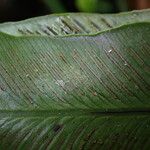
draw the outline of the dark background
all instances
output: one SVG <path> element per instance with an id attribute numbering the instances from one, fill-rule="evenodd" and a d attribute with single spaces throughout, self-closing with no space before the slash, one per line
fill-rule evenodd
<path id="1" fill-rule="evenodd" d="M 38 16 L 54 13 L 74 12 L 78 12 L 107 13 L 114 13 L 131 10 L 140 9 L 150 8 L 150 0 L 0 0 L 0 22 L 12 21 L 16 21 Z"/>

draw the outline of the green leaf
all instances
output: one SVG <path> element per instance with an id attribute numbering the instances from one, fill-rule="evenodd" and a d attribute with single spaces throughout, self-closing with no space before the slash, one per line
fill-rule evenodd
<path id="1" fill-rule="evenodd" d="M 59 13 L 62 12 L 60 13 L 65 12 L 67 11 L 64 6 L 62 2 L 59 0 L 44 0 L 45 3 L 50 10 L 55 13 Z"/>
<path id="2" fill-rule="evenodd" d="M 135 150 L 140 149 L 148 150 L 150 146 L 150 96 L 149 87 L 150 81 L 149 77 L 150 73 L 149 71 L 150 33 L 150 23 L 136 23 L 127 25 L 107 31 L 99 33 L 95 35 L 82 35 L 58 37 L 40 36 L 23 36 L 17 37 L 4 33 L 0 33 L 0 98 L 0 149 L 21 149 L 44 149 L 65 149 L 72 149 L 76 150 L 81 149 L 105 149 L 130 149 Z"/>
<path id="3" fill-rule="evenodd" d="M 91 12 L 89 13 L 93 12 L 97 12 L 104 13 L 112 12 L 113 8 L 112 3 L 110 1 L 104 0 L 99 0 L 101 1 L 97 0 L 75 0 L 76 7 L 77 7 L 79 11 L 84 12 Z"/>
<path id="4" fill-rule="evenodd" d="M 14 23 L 15 22 L 9 23 L 5 23 L 0 25 L 0 31 L 8 34 L 17 35 L 15 36 L 24 35 L 43 35 L 54 36 L 58 35 L 83 34 L 93 34 L 102 31 L 121 26 L 122 25 L 131 23 L 142 22 L 144 21 L 149 22 L 150 20 L 150 9 L 145 10 L 135 11 L 125 13 L 115 14 L 95 14 L 77 13 L 59 14 L 51 15 L 29 19 L 27 20 Z"/>
<path id="5" fill-rule="evenodd" d="M 86 12 L 96 12 L 97 10 L 98 5 L 99 7 L 98 3 L 98 0 L 76 0 L 75 3 L 79 11 Z"/>

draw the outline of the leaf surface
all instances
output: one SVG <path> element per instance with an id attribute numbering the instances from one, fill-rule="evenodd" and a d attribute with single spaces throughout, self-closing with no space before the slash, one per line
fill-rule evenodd
<path id="1" fill-rule="evenodd" d="M 25 21 L 4 23 L 0 25 L 0 31 L 3 32 L 14 35 L 18 36 L 23 35 L 36 35 L 61 36 L 73 34 L 93 34 L 107 30 L 126 24 L 139 22 L 143 22 L 144 21 L 149 22 L 150 20 L 150 9 L 146 9 L 146 10 L 133 11 L 124 13 L 116 14 L 97 14 L 79 13 L 57 14 L 44 16 L 30 19 L 26 20 Z"/>
<path id="2" fill-rule="evenodd" d="M 124 26 L 94 35 L 83 35 L 60 37 L 36 36 L 27 36 L 15 37 L 4 33 L 0 33 L 0 81 L 1 85 L 0 96 L 0 149 L 7 149 L 76 149 L 136 149 L 148 149 L 150 145 L 150 99 L 149 86 L 150 82 L 149 77 L 150 29 L 150 23 L 137 23 Z"/>

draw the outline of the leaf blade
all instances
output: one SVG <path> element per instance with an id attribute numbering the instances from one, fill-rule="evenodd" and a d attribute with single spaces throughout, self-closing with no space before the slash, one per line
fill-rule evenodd
<path id="1" fill-rule="evenodd" d="M 95 108 L 99 109 L 99 99 L 104 106 L 110 106 L 110 108 L 115 108 L 120 105 L 124 108 L 131 106 L 136 105 L 135 100 L 138 106 L 145 106 L 150 103 L 147 100 L 149 96 L 148 91 L 149 80 L 148 79 L 147 64 L 143 63 L 149 61 L 146 48 L 143 51 L 142 47 L 144 43 L 147 48 L 149 36 L 148 33 L 143 41 L 143 30 L 149 33 L 149 23 L 147 23 L 143 28 L 142 24 L 128 25 L 131 27 L 126 26 L 121 28 L 115 29 L 110 32 L 106 32 L 95 36 L 82 36 L 58 38 L 40 37 L 27 37 L 17 38 L 5 35 L 7 36 L 1 39 L 1 44 L 2 48 L 1 55 L 3 73 L 7 76 L 11 82 L 10 87 L 14 86 L 17 90 L 14 89 L 14 93 L 21 93 L 21 98 L 25 99 L 24 103 L 34 108 L 37 104 L 39 108 L 43 108 L 46 106 L 51 107 L 44 99 L 53 99 L 52 104 L 54 101 L 54 106 L 57 107 L 59 101 L 61 103 L 60 108 L 65 106 L 69 108 L 78 107 L 91 109 Z M 124 44 L 125 36 L 129 37 L 134 35 L 138 30 L 137 39 L 132 39 L 132 42 L 129 41 Z M 137 68 L 137 64 L 133 62 L 131 55 L 135 55 L 134 58 L 139 60 L 141 58 L 143 62 L 139 63 Z M 41 102 L 40 95 L 45 105 L 41 106 Z M 131 46 L 133 42 L 136 43 L 136 47 Z M 3 74 L 4 82 L 6 78 Z M 7 87 L 5 82 L 4 88 Z M 11 93 L 13 93 L 13 89 L 11 89 Z M 84 101 L 88 101 L 89 105 Z M 41 94 L 38 95 L 38 90 Z M 91 101 L 93 98 L 95 102 Z M 119 37 L 116 40 L 115 37 Z M 139 39 L 141 43 L 138 43 Z M 76 49 L 77 45 L 79 49 Z M 124 101 L 121 101 L 123 97 Z M 145 104 L 143 105 L 142 100 Z M 16 97 L 20 97 L 15 95 Z"/>
<path id="2" fill-rule="evenodd" d="M 116 14 L 98 14 L 78 13 L 74 13 L 50 15 L 39 17 L 18 22 L 14 23 L 14 22 L 5 23 L 0 25 L 0 31 L 9 34 L 18 36 L 25 35 L 34 35 L 57 36 L 61 36 L 79 34 L 93 34 L 107 30 L 111 29 L 112 28 L 118 27 L 122 25 L 134 23 L 139 22 L 149 22 L 150 20 L 150 10 L 146 8 L 146 10 L 133 11 L 124 13 Z"/>
<path id="3" fill-rule="evenodd" d="M 0 148 L 3 149 L 55 149 L 80 149 L 100 149 L 148 149 L 150 144 L 149 138 L 150 128 L 150 120 L 149 113 L 150 109 L 149 92 L 149 74 L 148 70 L 149 58 L 149 42 L 150 36 L 149 23 L 138 23 L 124 26 L 95 35 L 87 36 L 49 37 L 43 36 L 24 36 L 18 37 L 0 33 L 0 67 L 1 73 L 0 118 Z M 116 94 L 119 99 L 116 99 Z M 135 86 L 135 82 L 138 87 Z"/>

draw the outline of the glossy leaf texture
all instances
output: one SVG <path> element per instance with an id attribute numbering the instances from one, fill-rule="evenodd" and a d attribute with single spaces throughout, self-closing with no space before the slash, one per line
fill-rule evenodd
<path id="1" fill-rule="evenodd" d="M 44 16 L 30 19 L 24 21 L 4 23 L 0 25 L 0 31 L 9 34 L 18 36 L 23 35 L 40 35 L 55 36 L 59 36 L 79 34 L 93 34 L 107 30 L 127 24 L 146 21 L 146 22 L 150 21 L 150 9 L 144 9 L 146 10 L 141 10 L 128 12 L 117 14 L 99 14 L 79 13 L 57 14 Z"/>
<path id="2" fill-rule="evenodd" d="M 5 33 L 0 33 L 0 81 L 1 85 L 0 94 L 0 148 L 3 149 L 55 149 L 95 149 L 100 149 L 104 150 L 111 149 L 130 149 L 134 150 L 141 149 L 149 149 L 150 145 L 150 99 L 149 86 L 150 82 L 149 78 L 150 42 L 150 23 L 145 22 L 126 25 L 93 35 L 79 35 L 59 37 L 41 36 L 20 36 L 20 37 L 9 35 Z"/>

